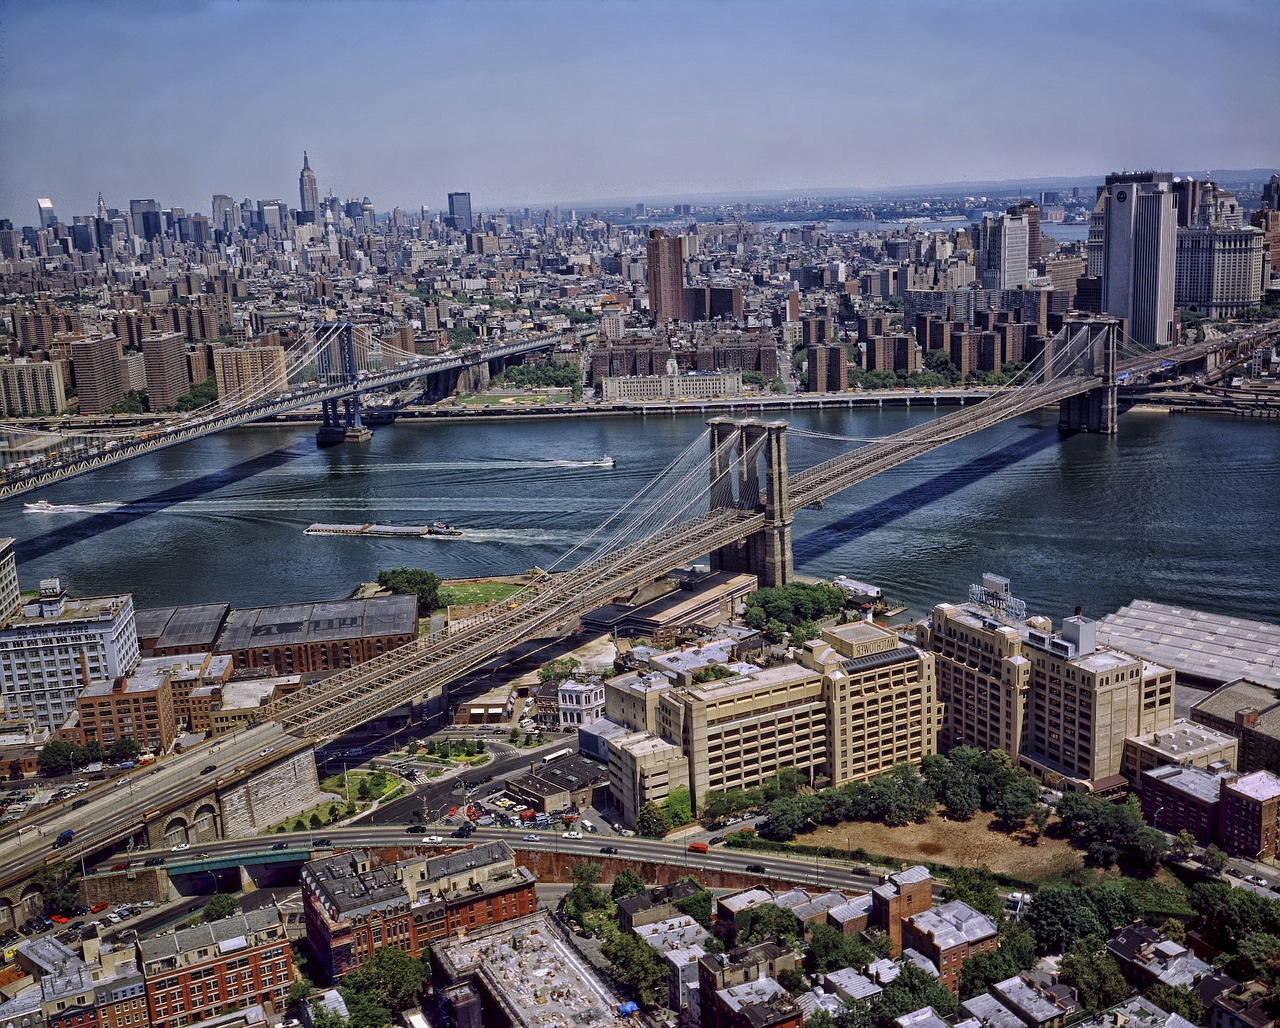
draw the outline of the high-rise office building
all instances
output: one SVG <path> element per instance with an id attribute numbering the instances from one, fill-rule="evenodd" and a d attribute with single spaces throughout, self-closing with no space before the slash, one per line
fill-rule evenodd
<path id="1" fill-rule="evenodd" d="M 1178 218 L 1175 285 L 1175 301 L 1179 307 L 1204 314 L 1213 319 L 1230 317 L 1261 302 L 1265 261 L 1265 238 L 1261 229 L 1243 225 L 1242 211 L 1234 194 L 1220 188 L 1210 181 L 1188 180 L 1178 184 L 1180 204 L 1184 199 L 1190 209 L 1179 207 Z"/>
<path id="2" fill-rule="evenodd" d="M 310 167 L 307 153 L 304 149 L 304 162 L 299 179 L 300 206 L 298 219 L 300 224 L 311 224 L 316 222 L 319 208 L 319 196 L 316 176 Z"/>
<path id="3" fill-rule="evenodd" d="M 1029 249 L 1028 216 L 1021 213 L 1013 213 L 995 215 L 986 214 L 981 223 L 975 226 L 975 248 L 977 252 L 978 272 L 985 289 L 1013 289 L 1026 285 L 1028 277 Z"/>
<path id="4" fill-rule="evenodd" d="M 448 194 L 449 222 L 451 227 L 458 231 L 469 232 L 473 227 L 470 192 L 452 192 Z"/>
<path id="5" fill-rule="evenodd" d="M 1146 349 L 1170 345 L 1174 340 L 1173 312 L 1174 308 L 1177 214 L 1171 174 L 1156 172 L 1109 174 L 1100 194 L 1103 227 L 1101 280 L 1103 312 L 1127 319 L 1131 343 Z"/>
<path id="6" fill-rule="evenodd" d="M 50 228 L 58 221 L 55 213 L 52 200 L 47 198 L 38 198 L 37 204 L 41 228 Z"/>
<path id="7" fill-rule="evenodd" d="M 130 211 L 133 234 L 145 239 L 150 240 L 161 236 L 163 231 L 163 220 L 159 204 L 154 199 L 130 200 Z"/>
<path id="8" fill-rule="evenodd" d="M 1274 211 L 1280 211 L 1280 174 L 1273 174 L 1262 190 L 1261 197 L 1261 205 Z"/>
<path id="9" fill-rule="evenodd" d="M 685 308 L 684 264 L 682 242 L 678 237 L 668 237 L 662 229 L 654 229 L 649 234 L 647 242 L 647 271 L 650 314 L 657 324 L 664 324 L 682 319 Z"/>
<path id="10" fill-rule="evenodd" d="M 1009 215 L 1021 215 L 1026 218 L 1027 226 L 1028 254 L 1028 263 L 1033 265 L 1043 258 L 1040 224 L 1041 219 L 1040 208 L 1034 201 L 1025 198 L 1006 210 Z"/>
<path id="11" fill-rule="evenodd" d="M 215 194 L 212 199 L 211 221 L 213 228 L 226 234 L 230 234 L 240 223 L 240 216 L 238 206 L 231 196 L 223 194 Z"/>

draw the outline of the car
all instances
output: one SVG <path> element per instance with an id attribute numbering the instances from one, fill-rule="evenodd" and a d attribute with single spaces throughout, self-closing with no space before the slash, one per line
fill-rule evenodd
<path id="1" fill-rule="evenodd" d="M 110 869 L 112 872 L 116 872 L 126 870 L 129 866 L 127 862 L 117 862 L 116 864 L 112 865 Z"/>
<path id="2" fill-rule="evenodd" d="M 422 840 L 425 843 L 443 843 L 444 841 L 443 837 L 436 835 L 425 835 Z"/>
<path id="3" fill-rule="evenodd" d="M 209 764 L 202 769 L 200 773 L 202 775 L 206 775 L 211 773 L 217 770 L 217 765 L 213 764 Z"/>
<path id="4" fill-rule="evenodd" d="M 714 836 L 708 840 L 708 845 L 716 845 L 720 844 L 724 842 L 725 838 L 724 836 Z"/>
<path id="5" fill-rule="evenodd" d="M 132 780 L 131 776 L 126 775 L 115 782 L 116 786 L 119 786 L 129 784 Z"/>
<path id="6" fill-rule="evenodd" d="M 143 909 L 151 909 L 157 906 L 157 903 L 153 900 L 148 899 L 140 902 L 138 906 Z"/>
<path id="7" fill-rule="evenodd" d="M 573 830 L 562 833 L 562 837 L 568 839 L 582 839 L 582 833 Z"/>
<path id="8" fill-rule="evenodd" d="M 272 845 L 271 849 L 274 851 L 286 850 L 290 848 L 290 843 L 286 841 L 281 841 Z"/>
<path id="9" fill-rule="evenodd" d="M 91 906 L 83 904 L 78 904 L 73 909 L 73 913 L 78 916 L 88 915 L 91 911 Z"/>
<path id="10" fill-rule="evenodd" d="M 71 809 L 78 809 L 86 806 L 89 802 L 89 800 L 82 798 L 74 801 L 71 805 Z"/>
<path id="11" fill-rule="evenodd" d="M 322 838 L 316 840 L 314 844 L 317 847 L 331 847 L 333 844 L 332 839 L 328 838 Z"/>
<path id="12" fill-rule="evenodd" d="M 69 918 L 61 914 L 53 914 L 50 919 L 53 923 L 65 925 L 69 923 Z"/>
<path id="13" fill-rule="evenodd" d="M 409 834 L 425 834 L 427 830 L 426 826 L 418 824 L 414 824 L 406 827 L 405 832 Z"/>
<path id="14" fill-rule="evenodd" d="M 273 752 L 274 748 L 273 746 L 269 746 L 261 749 L 259 756 L 264 757 Z"/>
<path id="15" fill-rule="evenodd" d="M 618 851 L 617 847 L 611 846 L 605 846 L 600 848 L 600 853 L 603 854 L 616 855 Z"/>
<path id="16" fill-rule="evenodd" d="M 522 837 L 523 841 L 527 841 L 534 842 L 540 841 L 540 836 L 533 834 L 527 834 Z"/>
<path id="17" fill-rule="evenodd" d="M 576 931 L 576 935 L 581 938 L 586 939 L 594 938 L 593 931 L 583 928 Z"/>
<path id="18" fill-rule="evenodd" d="M 106 920 L 111 924 L 119 924 L 123 920 L 121 916 L 115 913 L 112 913 L 107 916 Z"/>
<path id="19" fill-rule="evenodd" d="M 1262 887 L 1266 887 L 1268 883 L 1267 879 L 1251 874 L 1246 874 L 1242 877 L 1244 881 L 1256 886 Z"/>
<path id="20" fill-rule="evenodd" d="M 470 831 L 460 828 L 453 831 L 450 835 L 454 838 L 469 838 L 472 833 Z"/>
<path id="21" fill-rule="evenodd" d="M 165 864 L 165 858 L 161 856 L 155 856 L 146 859 L 144 862 L 144 866 L 159 866 Z"/>
<path id="22" fill-rule="evenodd" d="M 96 914 L 101 912 L 108 907 L 108 903 L 105 901 L 100 901 L 92 906 L 90 909 L 90 913 Z"/>
<path id="23" fill-rule="evenodd" d="M 33 927 L 26 923 L 25 923 L 19 927 L 20 933 L 24 936 L 30 936 L 33 932 Z"/>
<path id="24" fill-rule="evenodd" d="M 767 873 L 764 865 L 758 864 L 749 864 L 745 866 L 745 871 L 750 873 L 761 874 Z"/>
<path id="25" fill-rule="evenodd" d="M 172 852 L 178 852 L 185 851 L 190 849 L 190 844 L 184 842 L 176 845 L 172 847 Z"/>
<path id="26" fill-rule="evenodd" d="M 1239 878 L 1243 878 L 1243 873 L 1234 867 L 1227 867 L 1225 873 L 1229 876 Z"/>

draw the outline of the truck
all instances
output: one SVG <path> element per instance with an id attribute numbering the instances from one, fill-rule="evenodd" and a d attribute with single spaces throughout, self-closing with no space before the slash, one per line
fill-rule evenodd
<path id="1" fill-rule="evenodd" d="M 55 840 L 53 844 L 53 849 L 61 848 L 71 843 L 74 837 L 74 829 L 68 828 L 62 831 Z"/>
<path id="2" fill-rule="evenodd" d="M 688 852 L 703 853 L 708 853 L 708 844 L 705 842 L 693 842 L 688 844 L 687 849 Z"/>

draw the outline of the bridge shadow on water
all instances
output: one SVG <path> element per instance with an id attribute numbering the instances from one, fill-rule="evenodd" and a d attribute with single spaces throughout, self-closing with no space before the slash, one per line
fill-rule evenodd
<path id="1" fill-rule="evenodd" d="M 64 527 L 57 528 L 15 543 L 15 553 L 19 561 L 37 559 L 165 510 L 179 503 L 200 497 L 288 464 L 314 451 L 304 448 L 290 448 L 263 454 L 217 470 L 148 495 L 140 496 L 117 509 L 92 514 Z"/>
<path id="2" fill-rule="evenodd" d="M 1058 444 L 1062 437 L 1058 428 L 1035 429 L 1028 437 L 1015 441 L 993 452 L 976 457 L 928 480 L 889 496 L 867 507 L 856 510 L 832 522 L 793 540 L 793 553 L 797 567 L 825 552 L 865 536 L 993 474 L 1003 470 Z"/>

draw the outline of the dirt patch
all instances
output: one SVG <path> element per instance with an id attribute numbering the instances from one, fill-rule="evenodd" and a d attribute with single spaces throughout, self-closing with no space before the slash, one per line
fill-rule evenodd
<path id="1" fill-rule="evenodd" d="M 970 822 L 947 821 L 937 815 L 924 823 L 892 828 L 879 824 L 857 822 L 834 827 L 822 827 L 797 839 L 802 844 L 827 845 L 849 850 L 860 848 L 871 854 L 884 855 L 906 863 L 925 860 L 955 866 L 986 866 L 995 871 L 1033 881 L 1053 876 L 1081 863 L 1080 855 L 1065 841 L 1042 836 L 1034 846 L 992 827 L 993 815 L 979 812 Z"/>

